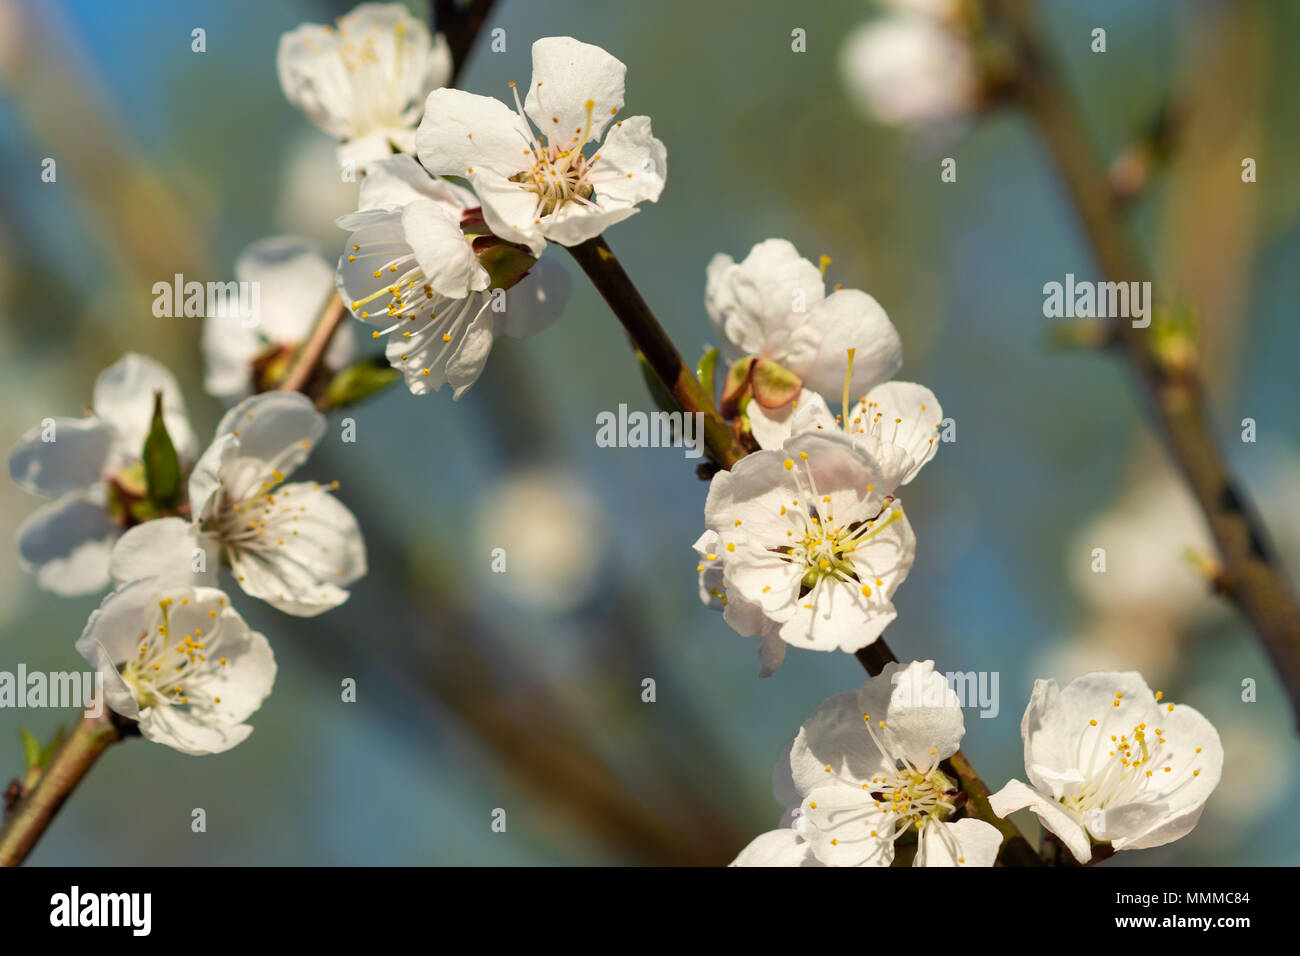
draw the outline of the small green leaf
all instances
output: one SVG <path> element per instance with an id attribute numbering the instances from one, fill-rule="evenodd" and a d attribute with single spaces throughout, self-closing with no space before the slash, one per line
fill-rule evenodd
<path id="1" fill-rule="evenodd" d="M 780 408 L 796 398 L 802 387 L 802 381 L 798 376 L 769 359 L 757 359 L 754 364 L 750 380 L 755 399 L 762 407 L 769 409 Z"/>
<path id="2" fill-rule="evenodd" d="M 340 371 L 334 376 L 324 394 L 323 401 L 326 408 L 334 409 L 354 404 L 382 390 L 397 381 L 401 376 L 399 371 L 391 367 L 382 355 L 363 359 Z"/>
<path id="3" fill-rule="evenodd" d="M 716 401 L 715 370 L 719 355 L 719 348 L 713 347 L 704 353 L 697 364 L 696 373 L 697 378 L 704 387 L 711 398 Z"/>
<path id="4" fill-rule="evenodd" d="M 668 412 L 678 412 L 682 409 L 669 390 L 662 383 L 643 354 L 638 349 L 637 356 L 641 371 L 651 395 L 659 409 Z"/>
<path id="5" fill-rule="evenodd" d="M 43 768 L 47 767 L 55 754 L 60 748 L 66 740 L 67 734 L 64 726 L 60 725 L 47 745 L 40 751 L 39 758 L 39 765 Z"/>
<path id="6" fill-rule="evenodd" d="M 155 391 L 153 419 L 149 433 L 145 441 L 142 453 L 149 502 L 159 509 L 172 509 L 177 503 L 181 489 L 181 474 L 178 456 L 165 424 L 163 416 L 161 391 Z"/>
<path id="7" fill-rule="evenodd" d="M 24 767 L 29 768 L 40 765 L 41 748 L 36 736 L 24 727 L 18 727 L 23 749 Z"/>

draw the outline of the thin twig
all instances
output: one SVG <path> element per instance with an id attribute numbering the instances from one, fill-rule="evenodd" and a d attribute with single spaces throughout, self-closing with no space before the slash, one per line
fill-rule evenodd
<path id="1" fill-rule="evenodd" d="M 0 866 L 16 866 L 22 863 L 68 797 L 103 752 L 111 745 L 129 734 L 133 726 L 115 716 L 106 706 L 99 717 L 82 716 L 72 733 L 39 774 L 33 787 L 15 806 L 0 833 Z"/>
<path id="2" fill-rule="evenodd" d="M 1267 542 L 1266 531 L 1252 510 L 1212 436 L 1203 386 L 1191 368 L 1163 364 L 1153 347 L 1152 329 L 1136 328 L 1124 320 L 1116 322 L 1115 334 L 1155 415 L 1155 419 L 1206 518 L 1222 558 L 1225 591 L 1259 635 L 1288 692 L 1295 718 L 1300 721 L 1300 608 Z M 1144 281 L 1150 273 L 1111 197 L 1106 169 L 1088 135 L 1078 105 L 1044 47 L 1033 19 L 1033 4 L 1023 0 L 992 0 L 992 10 L 1008 32 L 1018 61 L 1017 98 L 1038 127 L 1064 181 L 1103 273 L 1113 282 Z"/>
<path id="3" fill-rule="evenodd" d="M 684 412 L 703 414 L 705 443 L 709 458 L 720 467 L 729 469 L 746 454 L 729 425 L 722 417 L 708 392 L 686 363 L 628 276 L 602 236 L 598 236 L 568 250 L 586 273 L 624 327 L 635 346 Z"/>
<path id="4" fill-rule="evenodd" d="M 339 295 L 335 293 L 308 338 L 297 351 L 288 372 L 279 387 L 280 391 L 293 392 L 304 391 L 316 376 L 333 337 L 349 313 Z"/>

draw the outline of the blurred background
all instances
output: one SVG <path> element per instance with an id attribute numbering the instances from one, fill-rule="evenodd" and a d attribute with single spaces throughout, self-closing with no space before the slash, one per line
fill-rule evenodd
<path id="1" fill-rule="evenodd" d="M 760 682 L 755 647 L 697 601 L 694 552 L 706 488 L 677 449 L 599 449 L 594 439 L 599 411 L 652 406 L 619 326 L 558 245 L 546 255 L 575 276 L 565 317 L 536 339 L 498 341 L 482 379 L 461 401 L 393 388 L 354 410 L 357 443 L 324 442 L 300 475 L 339 482 L 365 533 L 372 568 L 342 608 L 313 620 L 292 619 L 233 591 L 241 611 L 275 646 L 280 676 L 248 742 L 224 755 L 195 758 L 137 740 L 112 748 L 70 800 L 30 858 L 34 864 L 495 864 L 724 863 L 779 816 L 769 780 L 778 752 L 823 699 L 865 678 L 851 656 L 792 653 L 774 677 Z M 871 292 L 889 312 L 905 342 L 903 377 L 930 385 L 958 430 L 905 495 L 920 547 L 887 639 L 902 658 L 933 658 L 941 671 L 998 671 L 1001 711 L 992 719 L 968 710 L 965 750 L 992 788 L 1023 772 L 1018 722 L 1036 676 L 1067 680 L 1089 669 L 1140 669 L 1151 686 L 1206 713 L 1225 739 L 1224 781 L 1190 837 L 1107 865 L 1300 863 L 1300 829 L 1273 825 L 1298 781 L 1297 748 L 1283 696 L 1253 635 L 1198 579 L 1183 549 L 1208 546 L 1207 532 L 1149 430 L 1124 367 L 1109 356 L 1053 349 L 1042 284 L 1096 272 L 1053 169 L 1020 115 L 1001 111 L 935 140 L 880 127 L 856 111 L 840 77 L 840 41 L 879 10 L 865 2 L 667 1 L 651 4 L 502 0 L 486 25 L 506 29 L 506 52 L 492 53 L 481 35 L 459 85 L 495 96 L 528 77 L 531 41 L 566 33 L 606 48 L 628 64 L 627 115 L 648 114 L 670 154 L 664 197 L 609 233 L 610 243 L 688 360 L 712 344 L 703 305 L 706 262 L 720 250 L 740 260 L 758 240 L 787 237 L 810 259 L 831 255 L 828 280 Z M 0 0 L 0 443 L 7 447 L 44 416 L 80 415 L 97 373 L 131 349 L 165 362 L 179 375 L 198 434 L 205 443 L 223 408 L 203 393 L 198 320 L 153 318 L 151 284 L 176 274 L 224 281 L 245 244 L 280 232 L 313 236 L 332 256 L 344 240 L 331 221 L 354 207 L 355 186 L 338 180 L 334 145 L 284 100 L 273 67 L 280 33 L 348 11 L 338 2 Z M 1286 2 L 1053 2 L 1041 14 L 1103 154 L 1116 157 L 1172 97 L 1183 110 L 1179 149 L 1131 211 L 1164 295 L 1195 304 L 1221 441 L 1293 571 L 1300 567 L 1300 393 L 1294 383 L 1300 274 L 1300 91 L 1288 62 L 1300 27 L 1300 6 Z M 99 596 L 63 600 L 39 591 L 11 553 L 0 562 L 0 669 L 80 670 L 73 643 Z M 0 710 L 0 776 L 20 772 L 19 725 L 47 738 L 73 712 Z M 0 482 L 0 527 L 8 540 L 39 500 Z M 490 573 L 491 548 L 507 548 L 509 573 Z M 1093 547 L 1108 549 L 1108 574 L 1090 574 Z M 1258 160 L 1259 182 L 1241 184 L 1241 157 Z M 940 159 L 957 158 L 957 182 L 940 183 Z M 1090 30 L 1107 29 L 1108 52 L 1090 53 Z M 1257 420 L 1258 442 L 1241 443 L 1239 421 Z M 57 158 L 57 183 L 41 182 L 42 158 Z M 357 702 L 340 702 L 340 681 L 357 680 Z M 806 30 L 807 53 L 790 52 L 793 28 Z M 207 810 L 207 833 L 190 832 L 195 807 Z M 206 29 L 206 53 L 190 52 L 193 28 Z M 1242 702 L 1242 679 L 1258 681 L 1258 701 Z M 490 829 L 496 808 L 507 811 L 506 833 Z M 656 681 L 656 702 L 641 701 L 645 677 Z"/>

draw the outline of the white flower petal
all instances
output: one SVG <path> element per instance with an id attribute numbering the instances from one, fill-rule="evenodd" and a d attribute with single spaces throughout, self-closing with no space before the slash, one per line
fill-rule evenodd
<path id="1" fill-rule="evenodd" d="M 599 158 L 589 178 L 595 190 L 596 201 L 603 208 L 634 205 L 643 201 L 657 201 L 666 183 L 666 146 L 652 134 L 650 117 L 638 116 L 621 121 L 611 128 L 597 154 Z"/>
<path id="2" fill-rule="evenodd" d="M 117 541 L 111 552 L 109 570 L 114 582 L 118 584 L 146 578 L 156 578 L 169 584 L 186 585 L 216 585 L 221 555 L 209 537 L 199 534 L 194 523 L 180 518 L 170 517 L 152 520 L 128 529 Z M 196 550 L 202 552 L 201 569 L 196 568 Z"/>
<path id="3" fill-rule="evenodd" d="M 990 806 L 999 817 L 1004 817 L 1017 810 L 1027 808 L 1038 816 L 1043 826 L 1063 841 L 1079 863 L 1087 863 L 1091 858 L 1091 843 L 1080 817 L 1060 804 L 1018 780 L 1010 780 L 1003 789 L 989 796 Z"/>
<path id="4" fill-rule="evenodd" d="M 833 783 L 813 789 L 803 801 L 802 812 L 805 822 L 802 832 L 817 859 L 824 865 L 883 867 L 890 866 L 894 857 L 894 820 L 876 805 L 875 799 L 864 789 Z"/>
<path id="5" fill-rule="evenodd" d="M 789 759 L 792 780 L 798 792 L 805 798 L 819 788 L 841 782 L 850 790 L 870 781 L 883 771 L 894 772 L 893 764 L 880 751 L 865 728 L 856 690 L 835 695 L 823 702 L 816 712 L 803 724 L 791 747 Z"/>
<path id="6" fill-rule="evenodd" d="M 416 147 L 421 164 L 433 175 L 454 175 L 470 179 L 481 199 L 480 178 L 492 172 L 496 178 L 505 179 L 530 165 L 528 153 L 532 136 L 525 120 L 499 100 L 445 87 L 431 92 L 426 100 L 424 116 L 416 133 Z"/>
<path id="7" fill-rule="evenodd" d="M 745 847 L 729 866 L 736 867 L 781 867 L 820 866 L 803 837 L 793 829 L 783 828 L 759 835 Z"/>
<path id="8" fill-rule="evenodd" d="M 505 310 L 501 313 L 493 313 L 496 333 L 516 338 L 532 336 L 544 330 L 559 318 L 568 302 L 572 281 L 569 273 L 554 261 L 549 259 L 539 259 L 523 279 L 505 292 Z"/>
<path id="9" fill-rule="evenodd" d="M 25 569 L 36 572 L 38 586 L 58 595 L 70 596 L 97 592 L 109 584 L 109 553 L 122 530 L 106 512 L 101 501 L 97 497 L 74 493 L 45 505 L 33 512 L 17 530 L 18 560 Z"/>
<path id="10" fill-rule="evenodd" d="M 256 545 L 230 550 L 231 568 L 243 591 L 295 616 L 315 616 L 344 602 L 349 595 L 345 587 L 364 575 L 367 567 L 364 541 L 353 513 L 324 488 L 306 482 L 283 486 L 276 494 L 281 501 L 288 500 L 297 519 L 283 521 Z"/>
<path id="11" fill-rule="evenodd" d="M 932 823 L 925 826 L 919 838 L 918 852 L 914 862 L 914 866 L 939 867 L 993 867 L 1002 841 L 1002 834 L 992 825 L 984 821 L 971 818 L 964 818 L 954 822 Z"/>
<path id="12" fill-rule="evenodd" d="M 547 37 L 536 40 L 532 47 L 532 79 L 524 104 L 524 110 L 550 142 L 564 143 L 586 130 L 588 140 L 598 140 L 602 130 L 624 103 L 625 64 L 598 46 L 584 43 L 570 37 Z"/>
<path id="13" fill-rule="evenodd" d="M 228 491 L 240 499 L 248 497 L 251 490 L 262 483 L 275 484 L 274 471 L 288 476 L 306 459 L 325 430 L 325 418 L 306 397 L 298 393 L 272 392 L 249 397 L 227 412 L 217 427 L 216 439 L 230 434 L 238 439 L 237 454 L 222 464 L 221 473 Z M 217 444 L 216 440 L 205 456 L 211 455 Z"/>
<path id="14" fill-rule="evenodd" d="M 840 289 L 809 310 L 808 320 L 793 337 L 789 368 L 801 377 L 807 387 L 824 394 L 835 395 L 842 391 L 847 363 L 847 349 L 855 349 L 850 395 L 859 396 L 893 376 L 902 366 L 902 346 L 897 331 L 883 309 L 873 297 L 857 289 Z"/>
<path id="15" fill-rule="evenodd" d="M 794 354 L 795 343 L 792 338 L 796 330 L 807 325 L 809 314 L 825 297 L 824 282 L 819 268 L 800 256 L 794 246 L 786 240 L 769 239 L 754 246 L 739 265 L 725 255 L 718 255 L 710 262 L 707 276 L 706 307 L 723 356 L 728 364 L 750 355 L 769 358 L 798 375 L 802 375 L 798 362 L 807 360 L 815 350 L 813 343 L 801 345 L 802 357 Z"/>
<path id="16" fill-rule="evenodd" d="M 77 419 L 60 417 L 52 419 L 50 431 L 42 424 L 29 429 L 15 445 L 10 455 L 9 466 L 12 479 L 27 491 L 52 498 L 91 488 L 103 478 L 114 439 L 113 428 L 94 417 Z M 53 440 L 42 440 L 48 434 Z"/>
<path id="17" fill-rule="evenodd" d="M 463 298 L 471 291 L 481 291 L 489 285 L 489 274 L 480 264 L 457 219 L 441 204 L 432 200 L 422 199 L 410 203 L 402 208 L 400 219 L 405 239 L 410 246 L 428 285 L 438 294 L 455 298 Z"/>
<path id="18" fill-rule="evenodd" d="M 135 353 L 127 353 L 123 358 L 99 374 L 94 387 L 92 405 L 97 416 L 115 429 L 118 436 L 113 453 L 119 467 L 139 458 L 152 422 L 155 391 L 161 391 L 163 396 L 163 419 L 181 462 L 193 461 L 197 450 L 197 440 L 189 424 L 182 393 L 176 379 L 168 369 L 155 361 Z"/>
<path id="19" fill-rule="evenodd" d="M 861 712 L 870 715 L 873 722 L 883 721 L 890 741 L 920 772 L 927 772 L 959 750 L 964 731 L 964 720 L 959 699 L 942 673 L 936 672 L 932 660 L 887 664 L 880 674 L 865 683 L 859 693 L 858 705 Z"/>

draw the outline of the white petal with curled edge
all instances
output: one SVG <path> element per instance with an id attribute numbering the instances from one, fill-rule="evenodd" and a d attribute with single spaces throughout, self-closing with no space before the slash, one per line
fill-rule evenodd
<path id="1" fill-rule="evenodd" d="M 728 866 L 735 867 L 785 867 L 822 866 L 813 854 L 811 848 L 800 834 L 793 829 L 783 828 L 762 834 L 751 841 Z"/>
<path id="2" fill-rule="evenodd" d="M 1064 806 L 1018 780 L 1012 779 L 999 791 L 989 796 L 990 806 L 999 817 L 1004 817 L 1017 810 L 1027 808 L 1037 816 L 1044 827 L 1061 839 L 1080 863 L 1086 863 L 1092 858 L 1091 843 L 1080 816 L 1068 810 Z"/>
<path id="3" fill-rule="evenodd" d="M 934 670 L 933 661 L 912 661 L 905 666 L 898 662 L 891 663 L 862 686 L 859 696 L 859 707 L 875 721 L 884 721 L 892 745 L 924 774 L 957 751 L 964 733 L 964 721 L 959 698 L 949 685 L 944 675 Z"/>
<path id="4" fill-rule="evenodd" d="M 42 424 L 29 429 L 15 445 L 10 455 L 9 466 L 12 479 L 27 491 L 52 498 L 87 489 L 99 482 L 103 476 L 114 438 L 113 428 L 94 417 L 78 418 L 53 418 L 49 430 Z"/>
<path id="5" fill-rule="evenodd" d="M 204 364 L 204 389 L 208 394 L 221 398 L 239 398 L 248 394 L 253 388 L 253 363 L 265 346 L 257 329 L 245 324 L 238 316 L 224 316 L 208 315 L 204 320 L 201 341 Z"/>
<path id="6" fill-rule="evenodd" d="M 486 289 L 489 283 L 488 273 L 480 264 L 456 217 L 444 206 L 432 200 L 422 199 L 403 206 L 400 216 L 403 232 L 428 283 L 436 293 L 453 298 L 463 298 L 471 292 Z"/>
<path id="7" fill-rule="evenodd" d="M 612 225 L 625 220 L 639 211 L 635 206 L 611 203 L 595 209 L 582 206 L 574 202 L 566 202 L 551 214 L 543 218 L 541 224 L 543 235 L 548 239 L 566 247 L 572 247 L 599 235 Z"/>
<path id="8" fill-rule="evenodd" d="M 545 37 L 534 42 L 532 48 L 532 79 L 524 104 L 525 112 L 551 144 L 558 144 L 567 148 L 586 131 L 588 140 L 598 140 L 604 127 L 624 104 L 626 65 L 598 46 L 581 42 L 571 37 Z"/>
<path id="9" fill-rule="evenodd" d="M 23 567 L 36 573 L 38 586 L 55 594 L 68 596 L 93 593 L 109 585 L 109 558 L 113 544 L 121 533 L 120 527 L 109 517 L 98 497 L 75 493 L 43 506 L 26 519 L 17 531 L 18 558 Z"/>
<path id="10" fill-rule="evenodd" d="M 273 470 L 289 476 L 306 458 L 325 430 L 325 418 L 306 397 L 299 393 L 271 392 L 250 397 L 237 405 L 224 415 L 216 431 L 217 438 L 230 435 L 238 439 L 237 453 L 223 463 L 221 475 L 230 493 L 242 499 L 261 483 L 273 481 Z"/>
<path id="11" fill-rule="evenodd" d="M 803 368 L 817 350 L 814 338 L 807 330 L 800 339 L 795 333 L 808 326 L 808 313 L 823 301 L 825 294 L 824 282 L 819 267 L 800 256 L 794 245 L 783 239 L 769 239 L 755 245 L 743 261 L 738 264 L 723 256 L 715 256 L 708 267 L 706 306 L 714 332 L 721 341 L 724 356 L 731 362 L 744 356 L 755 355 L 771 359 L 802 378 Z"/>
<path id="12" fill-rule="evenodd" d="M 850 433 L 856 436 L 859 429 L 875 437 L 885 446 L 903 451 L 904 455 L 883 453 L 878 455 L 885 469 L 887 482 L 891 488 L 909 483 L 938 450 L 943 411 L 933 393 L 925 386 L 910 382 L 890 381 L 872 388 L 864 398 L 865 408 L 861 402 L 855 407 L 850 422 Z"/>
<path id="13" fill-rule="evenodd" d="M 588 178 L 594 187 L 597 203 L 603 207 L 612 204 L 623 206 L 646 201 L 657 201 L 665 186 L 667 166 L 665 145 L 653 135 L 650 118 L 636 115 L 613 126 L 597 154 L 599 158 Z"/>
<path id="14" fill-rule="evenodd" d="M 113 427 L 119 436 L 113 452 L 121 465 L 138 459 L 152 423 L 155 391 L 161 391 L 163 396 L 163 419 L 181 462 L 193 461 L 197 450 L 197 440 L 189 424 L 183 397 L 176 379 L 168 369 L 150 358 L 134 353 L 127 353 L 118 362 L 101 372 L 94 385 L 92 405 L 96 415 Z"/>

